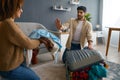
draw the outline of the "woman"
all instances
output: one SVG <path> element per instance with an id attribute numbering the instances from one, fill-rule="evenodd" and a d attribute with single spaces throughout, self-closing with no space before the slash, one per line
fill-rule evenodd
<path id="1" fill-rule="evenodd" d="M 24 64 L 24 53 L 23 55 L 24 48 L 29 49 L 33 49 L 37 47 L 42 43 L 43 43 L 48 46 L 53 46 L 50 41 L 46 38 L 41 38 L 37 40 L 33 40 L 26 36 L 21 30 L 18 25 L 16 25 L 14 21 L 15 19 L 20 17 L 21 13 L 23 12 L 22 8 L 23 4 L 23 0 L 0 0 L 0 74 L 1 76 L 6 78 L 10 80 L 40 80 L 40 78 L 36 75 L 34 71 L 33 71 Z M 45 40 L 45 44 L 44 42 Z"/>

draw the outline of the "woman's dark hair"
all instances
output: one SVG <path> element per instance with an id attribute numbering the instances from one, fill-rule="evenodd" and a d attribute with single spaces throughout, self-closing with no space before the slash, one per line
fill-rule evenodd
<path id="1" fill-rule="evenodd" d="M 8 18 L 13 17 L 13 16 L 16 12 L 19 8 L 20 9 L 23 4 L 24 0 L 0 0 L 0 21 L 4 20 Z"/>
<path id="2" fill-rule="evenodd" d="M 85 12 L 87 11 L 86 7 L 84 6 L 79 6 L 78 5 L 77 10 L 81 10 Z"/>

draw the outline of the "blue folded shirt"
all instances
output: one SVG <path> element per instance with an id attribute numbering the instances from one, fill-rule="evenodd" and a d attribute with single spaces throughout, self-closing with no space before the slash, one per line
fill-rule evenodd
<path id="1" fill-rule="evenodd" d="M 30 33 L 29 37 L 33 39 L 39 39 L 41 37 L 45 37 L 51 39 L 58 44 L 59 48 L 62 48 L 61 42 L 59 38 L 52 33 L 44 29 L 36 29 L 38 30 L 34 30 Z"/>

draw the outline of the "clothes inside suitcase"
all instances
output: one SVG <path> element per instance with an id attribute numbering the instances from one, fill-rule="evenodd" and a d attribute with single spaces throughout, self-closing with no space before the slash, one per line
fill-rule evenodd
<path id="1" fill-rule="evenodd" d="M 72 71 L 66 66 L 66 80 L 102 80 L 102 78 L 104 78 L 107 77 L 107 71 L 106 68 L 102 64 L 101 67 L 98 68 L 97 66 L 96 68 L 94 67 L 95 66 L 94 64 L 93 66 L 91 65 L 91 66 L 86 67 L 80 70 L 77 70 L 77 71 Z M 94 69 L 95 68 L 95 69 Z M 96 70 L 97 69 L 97 70 Z M 94 72 L 93 71 L 94 71 Z"/>
<path id="2" fill-rule="evenodd" d="M 68 51 L 66 52 L 66 62 L 65 62 L 65 65 L 66 65 L 66 77 L 67 77 L 67 80 L 92 80 L 94 78 L 97 78 L 93 80 L 101 80 L 102 77 L 106 77 L 107 74 L 107 70 L 104 68 L 104 58 L 102 55 L 99 51 L 96 51 L 96 50 L 83 49 L 83 50 L 72 50 L 72 51 Z M 94 70 L 91 67 L 97 68 L 95 70 L 99 72 L 99 70 L 101 71 L 100 74 L 97 74 L 98 76 L 95 76 L 96 75 L 96 72 L 95 75 L 91 74 L 92 71 Z M 99 70 L 97 70 L 99 66 L 100 68 Z M 97 64 L 97 66 L 96 67 L 94 67 Z M 100 64 L 100 66 L 98 64 Z M 92 76 L 90 77 L 90 76 Z M 93 66 L 94 65 L 94 66 Z M 104 73 L 104 74 L 103 73 Z M 103 74 L 103 75 L 102 75 Z"/>
<path id="3" fill-rule="evenodd" d="M 67 64 L 70 70 L 73 71 L 78 70 L 82 68 L 86 67 L 99 62 L 104 61 L 104 57 L 103 57 L 102 53 L 96 50 L 83 49 L 81 50 L 71 50 L 66 52 L 66 60 L 65 64 Z"/>

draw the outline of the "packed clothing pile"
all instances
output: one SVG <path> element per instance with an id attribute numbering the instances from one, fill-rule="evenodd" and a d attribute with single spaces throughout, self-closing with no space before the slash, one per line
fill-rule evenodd
<path id="1" fill-rule="evenodd" d="M 98 52 L 100 51 L 94 50 L 84 49 L 82 50 L 71 50 L 66 52 L 66 56 L 65 60 L 66 59 L 65 63 L 66 67 L 66 74 L 67 80 L 100 80 L 105 77 L 107 77 L 107 70 L 108 66 L 105 61 L 103 56 L 102 53 Z"/>

